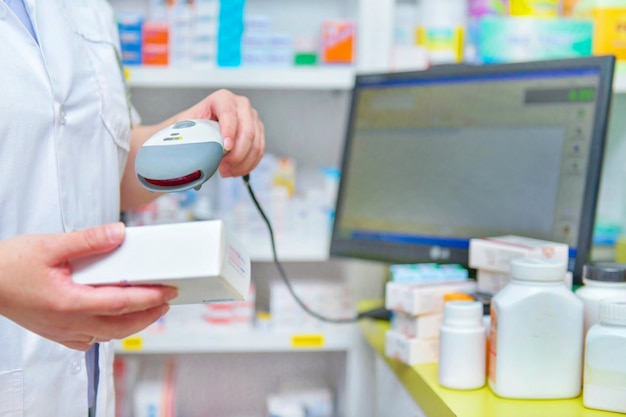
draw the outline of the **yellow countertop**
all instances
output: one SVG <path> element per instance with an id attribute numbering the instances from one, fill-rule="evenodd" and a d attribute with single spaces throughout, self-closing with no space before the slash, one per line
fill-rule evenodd
<path id="1" fill-rule="evenodd" d="M 514 400 L 498 398 L 487 386 L 480 389 L 467 391 L 453 390 L 441 387 L 438 383 L 438 369 L 436 363 L 422 365 L 410 366 L 384 355 L 384 335 L 389 326 L 388 322 L 367 319 L 361 321 L 359 325 L 367 341 L 378 354 L 382 356 L 390 368 L 406 388 L 416 402 L 428 416 L 435 417 L 585 417 L 597 417 L 624 416 L 625 414 L 588 409 L 583 406 L 582 395 L 575 399 L 559 400 Z"/>

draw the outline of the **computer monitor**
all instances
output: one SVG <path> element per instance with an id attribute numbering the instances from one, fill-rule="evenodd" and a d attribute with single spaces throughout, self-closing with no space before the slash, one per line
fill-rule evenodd
<path id="1" fill-rule="evenodd" d="M 580 283 L 583 264 L 587 261 L 590 249 L 612 89 L 614 58 L 607 56 L 481 66 L 455 65 L 413 72 L 358 75 L 354 86 L 342 164 L 342 171 L 330 248 L 331 256 L 355 257 L 391 263 L 431 262 L 467 264 L 470 238 L 516 235 L 569 244 L 569 270 L 573 272 L 575 283 Z"/>

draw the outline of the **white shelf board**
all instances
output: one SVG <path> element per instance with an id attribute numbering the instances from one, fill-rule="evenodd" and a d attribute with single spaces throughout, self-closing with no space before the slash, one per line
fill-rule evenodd
<path id="1" fill-rule="evenodd" d="M 330 67 L 316 66 L 312 67 L 268 68 L 240 67 L 236 68 L 194 67 L 185 68 L 170 66 L 128 66 L 127 70 L 128 82 L 131 87 L 200 88 L 239 88 L 262 89 L 348 90 L 353 87 L 356 71 L 354 67 L 344 66 Z M 614 78 L 614 92 L 619 94 L 626 93 L 626 65 L 619 63 Z"/>
<path id="2" fill-rule="evenodd" d="M 272 68 L 239 67 L 235 68 L 195 67 L 153 66 L 127 66 L 127 81 L 131 87 L 155 87 L 232 88 L 267 89 L 309 89 L 350 90 L 354 84 L 355 68 L 348 66 L 326 66 Z"/>
<path id="3" fill-rule="evenodd" d="M 622 72 L 623 73 L 616 73 L 614 77 L 613 88 L 614 93 L 618 94 L 622 94 L 626 93 L 626 73 Z"/>
<path id="4" fill-rule="evenodd" d="M 169 354 L 192 353 L 230 353 L 234 352 L 245 353 L 301 351 L 346 351 L 350 349 L 358 336 L 358 329 L 355 324 L 333 325 L 331 330 L 323 329 L 275 330 L 266 330 L 253 328 L 249 329 L 236 328 L 219 330 L 201 329 L 172 329 L 157 333 L 153 331 L 144 331 L 126 339 L 113 341 L 115 350 L 118 354 Z"/>
<path id="5" fill-rule="evenodd" d="M 323 262 L 329 260 L 329 243 L 318 239 L 314 241 L 303 238 L 302 240 L 291 239 L 287 241 L 277 240 L 277 254 L 279 262 Z M 269 238 L 265 239 L 242 239 L 242 243 L 249 251 L 251 260 L 255 262 L 269 262 L 273 261 L 273 255 Z"/>

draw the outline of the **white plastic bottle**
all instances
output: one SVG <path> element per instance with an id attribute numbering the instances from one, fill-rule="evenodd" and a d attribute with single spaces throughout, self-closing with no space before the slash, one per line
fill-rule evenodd
<path id="1" fill-rule="evenodd" d="M 511 281 L 492 298 L 489 364 L 489 386 L 496 395 L 506 398 L 531 399 L 553 399 L 577 397 L 580 393 L 582 384 L 583 343 L 583 302 L 563 284 L 566 271 L 565 264 L 540 259 L 518 258 L 511 261 Z"/>
<path id="2" fill-rule="evenodd" d="M 440 385 L 449 388 L 464 390 L 476 389 L 486 385 L 486 332 L 483 323 L 483 304 L 478 301 L 449 301 L 444 304 L 444 316 L 442 325 L 440 329 L 440 338 L 438 378 Z"/>
<path id="3" fill-rule="evenodd" d="M 466 0 L 422 0 L 419 2 L 420 12 L 417 42 L 427 50 L 430 64 L 443 64 L 459 62 L 463 61 L 464 41 L 467 22 L 468 5 Z"/>
<path id="4" fill-rule="evenodd" d="M 592 326 L 587 335 L 585 349 L 585 360 L 583 402 L 586 407 L 591 408 L 622 413 L 626 413 L 626 296 L 618 299 L 612 298 L 601 300 L 599 310 L 599 323 Z"/>
<path id="5" fill-rule="evenodd" d="M 602 299 L 612 297 L 622 296 L 626 297 L 626 264 L 602 262 L 585 265 L 583 269 L 583 275 L 582 280 L 584 285 L 578 289 L 575 293 L 584 303 L 584 335 L 586 335 L 590 328 L 599 321 L 599 304 Z"/>

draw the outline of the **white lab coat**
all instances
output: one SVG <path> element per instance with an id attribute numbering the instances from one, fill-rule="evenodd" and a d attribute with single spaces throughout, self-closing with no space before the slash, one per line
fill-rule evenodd
<path id="1" fill-rule="evenodd" d="M 4 2 L 0 3 L 0 240 L 20 234 L 70 231 L 119 220 L 119 186 L 130 140 L 130 116 L 121 69 L 116 56 L 118 37 L 113 11 L 105 0 L 25 0 L 38 40 L 38 44 Z M 86 417 L 88 405 L 85 354 L 37 336 L 0 316 L 0 417 Z M 114 417 L 112 367 L 113 353 L 110 344 L 102 344 L 99 357 L 100 375 L 97 407 L 98 417 Z"/>

